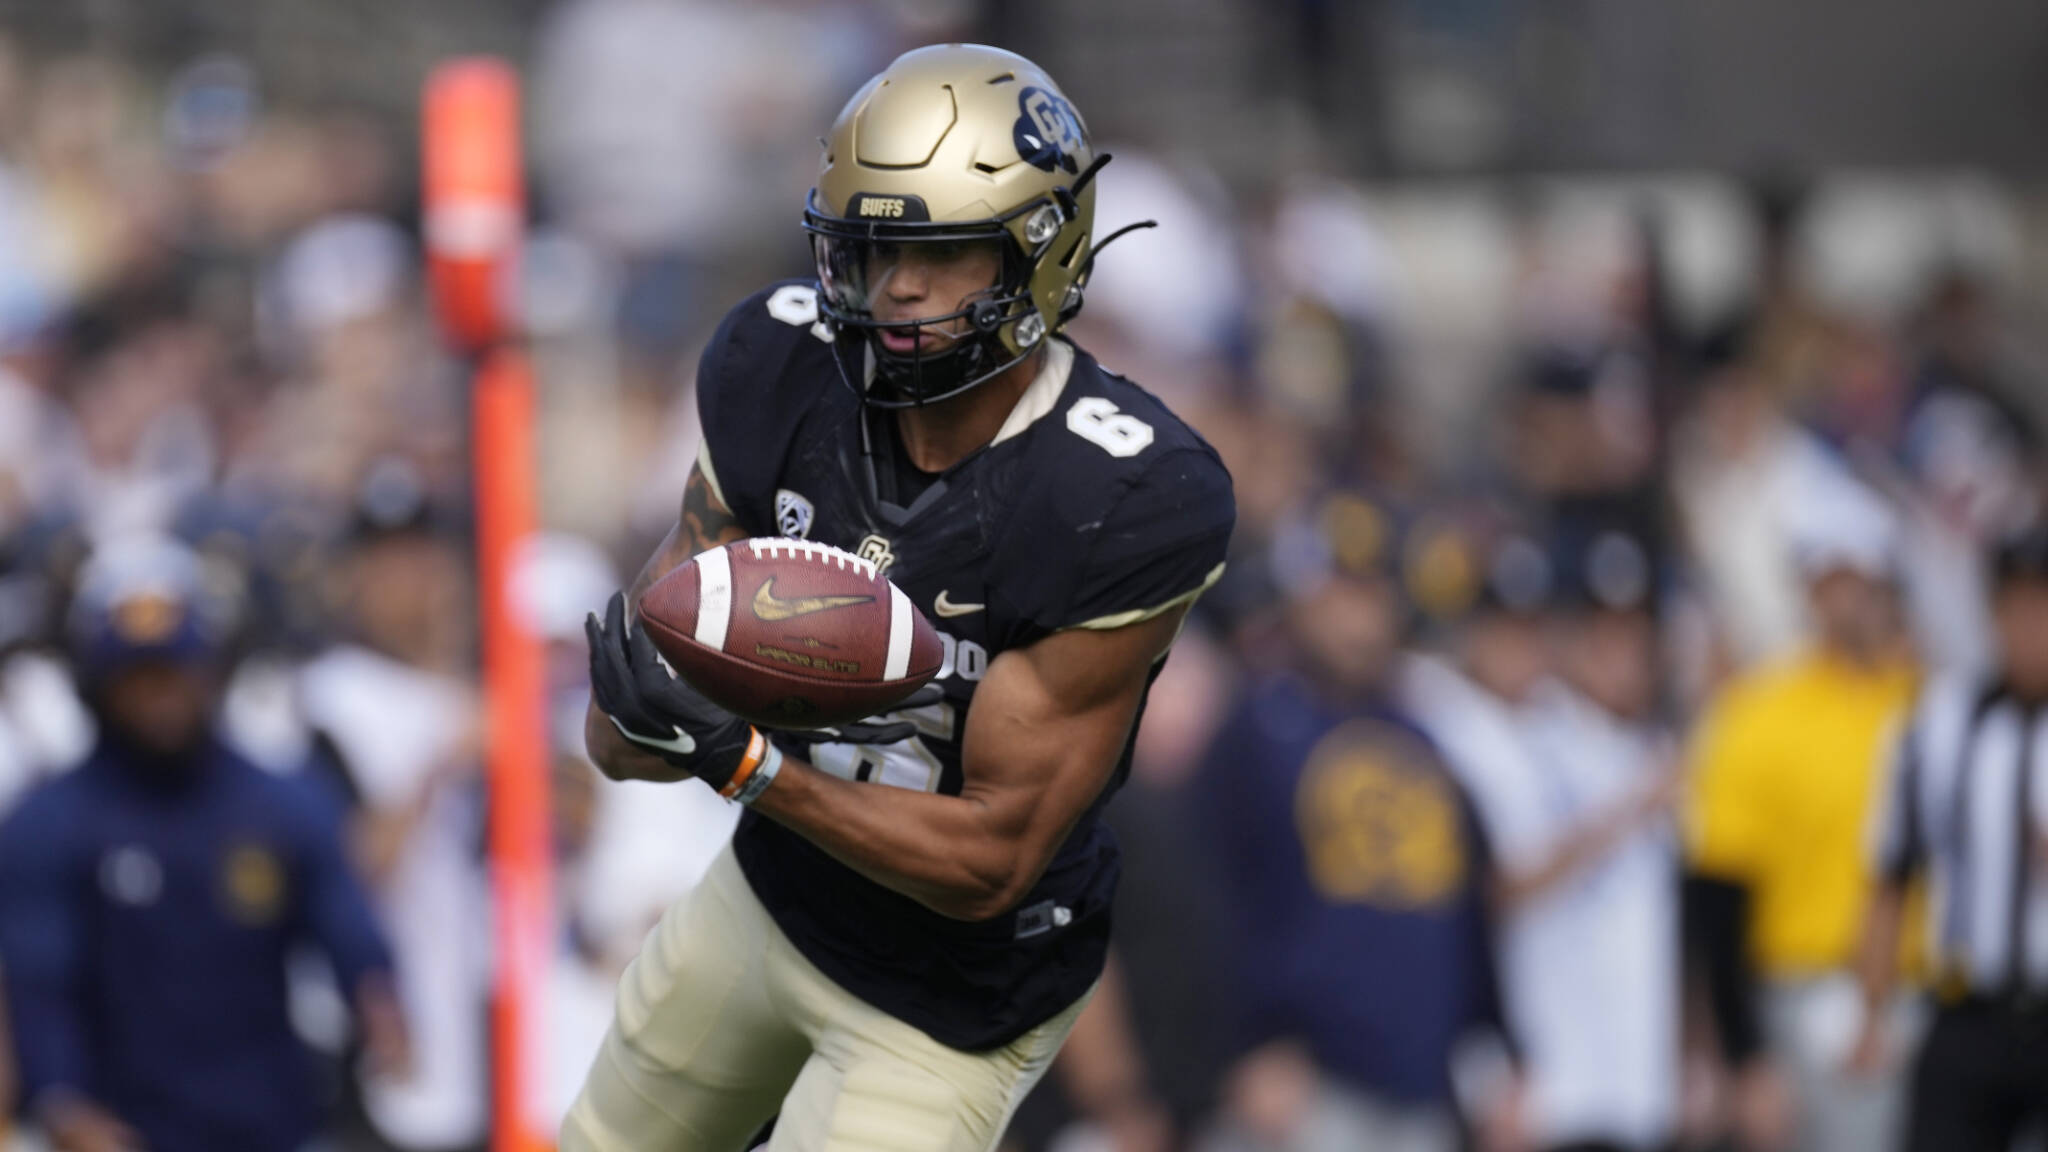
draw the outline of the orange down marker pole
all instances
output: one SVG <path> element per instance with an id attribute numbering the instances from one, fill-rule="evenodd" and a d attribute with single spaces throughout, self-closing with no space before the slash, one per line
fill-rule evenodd
<path id="1" fill-rule="evenodd" d="M 538 1079 L 544 1056 L 544 999 L 554 931 L 547 732 L 542 648 L 510 604 L 514 562 L 535 526 L 533 379 L 524 355 L 502 348 L 481 364 L 474 382 L 473 417 L 485 691 L 488 711 L 489 847 L 494 904 L 495 972 L 493 995 L 493 1152 L 539 1152 L 553 1145 L 536 1114 L 542 1099 Z"/>
<path id="2" fill-rule="evenodd" d="M 507 305 L 523 227 L 518 84 L 514 71 L 500 59 L 474 58 L 447 62 L 430 74 L 423 97 L 423 206 L 431 289 L 443 334 L 473 363 L 472 426 L 484 688 L 487 708 L 488 812 L 495 968 L 492 1008 L 493 1152 L 548 1152 L 553 1142 L 539 1113 L 546 978 L 554 933 L 547 733 L 543 649 L 510 603 L 514 563 L 537 526 L 533 378 Z"/>

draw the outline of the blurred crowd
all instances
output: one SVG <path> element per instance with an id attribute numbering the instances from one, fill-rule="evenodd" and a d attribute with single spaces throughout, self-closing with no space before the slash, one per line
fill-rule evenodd
<path id="1" fill-rule="evenodd" d="M 2042 303 L 2022 259 L 2028 206 L 1985 179 L 1780 171 L 1724 177 L 1371 184 L 1318 168 L 1309 120 L 1278 135 L 1263 184 L 1144 139 L 1104 141 L 1103 222 L 1160 221 L 1109 252 L 1070 336 L 1171 403 L 1222 451 L 1238 486 L 1235 553 L 1152 692 L 1133 775 L 1110 814 L 1128 856 L 1112 985 L 1010 1137 L 1016 1149 L 1684 1148 L 1875 1149 L 1899 1126 L 1918 994 L 1937 974 L 1912 901 L 1884 943 L 1903 949 L 1906 990 L 1870 1009 L 1853 976 L 1869 944 L 1867 826 L 1882 803 L 1891 739 L 1922 683 L 1999 669 L 1994 550 L 2043 511 L 2041 362 L 2014 318 Z M 489 954 L 465 385 L 424 308 L 410 126 L 368 107 L 273 102 L 250 61 L 217 53 L 158 69 L 111 52 L 40 53 L 0 39 L 0 805 L 1 1141 L 80 1150 L 272 1148 L 463 1150 L 487 1139 Z M 808 270 L 797 219 L 819 132 L 845 94 L 905 46 L 977 30 L 971 6 L 572 0 L 544 13 L 527 64 L 535 213 L 518 296 L 540 375 L 543 533 L 526 551 L 513 600 L 548 643 L 560 944 L 550 980 L 544 1109 L 565 1109 L 607 1022 L 615 979 L 660 911 L 698 879 L 735 820 L 704 788 L 603 783 L 582 756 L 582 616 L 627 579 L 671 522 L 696 445 L 694 354 L 727 305 L 767 279 Z"/>

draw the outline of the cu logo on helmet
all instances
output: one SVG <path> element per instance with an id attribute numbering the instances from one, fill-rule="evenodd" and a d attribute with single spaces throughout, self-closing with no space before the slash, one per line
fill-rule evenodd
<path id="1" fill-rule="evenodd" d="M 1072 174 L 1078 171 L 1075 155 L 1083 145 L 1082 131 L 1078 115 L 1067 101 L 1058 95 L 1034 86 L 1023 89 L 1019 94 L 1020 115 L 1014 127 L 1014 142 L 1021 159 L 1049 173 L 1057 166 Z"/>

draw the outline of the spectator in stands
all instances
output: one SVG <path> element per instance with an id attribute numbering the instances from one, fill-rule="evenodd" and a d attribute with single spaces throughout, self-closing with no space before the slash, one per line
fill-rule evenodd
<path id="1" fill-rule="evenodd" d="M 409 1046 L 392 987 L 390 956 L 342 848 L 338 804 L 310 778 L 266 774 L 217 738 L 216 713 L 229 615 L 191 553 L 165 540 L 123 539 L 101 548 L 85 572 L 69 622 L 73 654 L 101 735 L 83 766 L 35 787 L 0 831 L 0 953 L 29 1113 L 61 1152 L 110 1152 L 141 1147 L 157 1152 L 299 1152 L 320 1130 L 323 1109 L 314 1064 L 287 1017 L 287 960 L 305 943 L 323 951 L 353 1004 L 372 1066 L 385 1073 L 403 1072 Z"/>
<path id="2" fill-rule="evenodd" d="M 1814 637 L 1800 653 L 1757 667 L 1722 687 L 1692 733 L 1687 823 L 1689 928 L 1705 978 L 1721 1056 L 1731 1071 L 1737 1135 L 1745 1148 L 1845 1152 L 1884 1147 L 1898 1120 L 1897 1077 L 1859 1078 L 1845 1074 L 1845 1020 L 1856 1003 L 1852 964 L 1871 877 L 1863 844 L 1879 789 L 1885 744 L 1911 700 L 1917 676 L 1901 644 L 1895 518 L 1873 493 L 1854 485 L 1827 495 L 1813 491 L 1790 512 L 1788 530 L 1806 584 Z"/>
<path id="3" fill-rule="evenodd" d="M 1758 361 L 1751 334 L 1732 329 L 1715 334 L 1700 352 L 1701 379 L 1690 412 L 1678 428 L 1670 468 L 1670 486 L 1687 552 L 1690 584 L 1710 620 L 1716 649 L 1694 679 L 1715 684 L 1729 672 L 1757 662 L 1781 660 L 1802 651 L 1809 628 L 1806 591 L 1787 536 L 1788 523 L 1774 512 L 1810 498 L 1817 485 L 1843 483 L 1842 460 L 1791 418 Z"/>
<path id="4" fill-rule="evenodd" d="M 414 1026 L 415 1074 L 405 1082 L 364 1083 L 362 1104 L 377 1139 L 406 1152 L 438 1152 L 473 1147 L 485 1138 L 487 1077 L 484 1014 L 489 938 L 481 860 L 481 807 L 475 783 L 477 715 L 473 687 L 468 679 L 467 623 L 472 617 L 460 551 L 415 471 L 396 457 L 383 459 L 364 477 L 341 573 L 347 635 L 304 666 L 300 681 L 302 704 L 316 743 L 330 749 L 356 806 L 358 845 L 398 962 L 400 992 Z"/>
<path id="5" fill-rule="evenodd" d="M 1315 520 L 1283 529 L 1273 554 L 1299 659 L 1295 669 L 1265 677 L 1248 691 L 1212 747 L 1193 789 L 1236 953 L 1226 959 L 1238 1017 L 1238 1057 L 1224 1089 L 1226 1115 L 1206 1146 L 1217 1151 L 1371 1148 L 1399 1152 L 1455 1149 L 1460 1125 L 1449 1068 L 1454 1045 L 1500 1020 L 1485 895 L 1489 865 L 1473 814 L 1433 744 L 1389 696 L 1391 670 L 1401 642 L 1403 610 L 1393 577 L 1394 531 L 1383 509 L 1348 493 L 1324 501 Z"/>
<path id="6" fill-rule="evenodd" d="M 1481 598 L 1461 630 L 1459 670 L 1418 659 L 1406 680 L 1411 700 L 1471 796 L 1494 851 L 1502 916 L 1502 980 L 1512 1022 L 1525 1053 L 1529 1087 L 1525 1123 L 1532 1147 L 1547 1150 L 1658 1149 L 1674 1134 L 1678 1054 L 1675 906 L 1668 816 L 1674 794 L 1671 772 L 1658 763 L 1640 729 L 1641 699 L 1617 701 L 1606 677 L 1576 676 L 1601 694 L 1581 694 L 1552 675 L 1551 615 L 1562 591 L 1550 556 L 1529 536 L 1511 531 L 1481 546 Z M 1566 646 L 1601 644 L 1597 659 L 1649 678 L 1638 648 L 1627 641 L 1646 605 L 1647 580 L 1608 582 L 1597 599 L 1588 588 L 1574 595 Z M 1620 642 L 1599 639 L 1602 629 L 1620 630 Z M 1618 536 L 1594 547 L 1627 548 Z"/>
<path id="7" fill-rule="evenodd" d="M 1232 993 L 1216 963 L 1227 920 L 1211 869 L 1216 863 L 1192 815 L 1198 804 L 1193 776 L 1232 696 L 1226 652 L 1200 623 L 1190 623 L 1152 687 L 1127 782 L 1106 817 L 1124 855 L 1115 909 L 1116 943 L 1104 978 L 1045 1079 L 1020 1108 L 1006 1138 L 1024 1148 L 1045 1147 L 1056 1152 L 1157 1152 L 1184 1147 L 1182 1140 L 1214 1109 L 1217 1080 L 1223 1072 L 1226 1012 L 1189 1012 L 1188 1005 L 1226 1003 Z"/>
<path id="8" fill-rule="evenodd" d="M 1988 673 L 1997 659 L 1985 561 L 1997 541 L 2029 524 L 2040 512 L 2048 484 L 2042 432 L 2019 401 L 2041 385 L 2017 370 L 1999 343 L 1993 303 L 1982 285 L 1960 275 L 1937 283 L 1920 321 L 1922 352 L 1900 434 L 1899 457 L 1911 495 L 1903 554 L 1910 619 L 1930 668 L 1944 674 L 1968 675 Z"/>

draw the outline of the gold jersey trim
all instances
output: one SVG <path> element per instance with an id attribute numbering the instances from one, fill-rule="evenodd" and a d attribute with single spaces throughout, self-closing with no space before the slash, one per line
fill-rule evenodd
<path id="1" fill-rule="evenodd" d="M 1129 626 L 1158 616 L 1192 602 L 1214 585 L 1223 574 L 1226 564 L 1218 562 L 1195 588 L 1154 606 L 1106 615 L 1069 626 L 1075 628 L 1094 630 L 1111 630 Z"/>
<path id="2" fill-rule="evenodd" d="M 732 506 L 726 499 L 714 468 L 711 457 L 708 437 L 704 437 L 700 442 L 696 464 L 714 496 L 722 507 L 730 512 Z"/>

